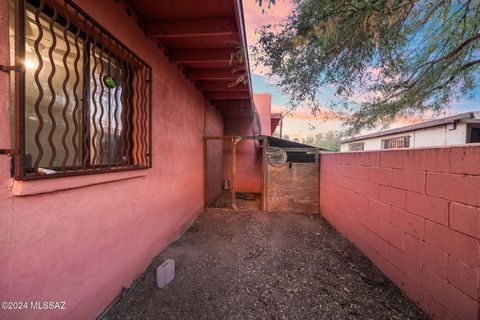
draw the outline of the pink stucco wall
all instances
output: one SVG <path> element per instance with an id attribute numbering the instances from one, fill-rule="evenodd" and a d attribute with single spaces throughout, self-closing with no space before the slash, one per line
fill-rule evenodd
<path id="1" fill-rule="evenodd" d="M 259 93 L 254 95 L 254 102 L 258 112 L 260 119 L 262 131 L 262 135 L 271 135 L 271 93 Z"/>
<path id="2" fill-rule="evenodd" d="M 255 149 L 254 140 L 243 140 L 237 144 L 236 157 L 237 174 L 236 179 L 236 190 L 243 192 L 262 193 L 262 158 L 261 149 Z M 271 130 L 271 94 L 267 93 L 254 94 L 254 102 L 260 119 L 261 127 L 261 134 L 269 137 Z M 245 136 L 252 136 L 252 125 L 249 118 L 225 118 L 224 136 L 234 135 Z M 232 150 L 231 141 L 224 141 L 224 166 L 223 170 L 225 179 L 231 179 L 232 165 L 232 159 L 231 152 Z"/>
<path id="3" fill-rule="evenodd" d="M 8 105 L 9 97 L 8 93 L 9 83 L 9 78 L 8 74 L 4 72 L 0 72 L 0 144 L 0 149 L 10 149 L 10 126 L 9 115 L 10 113 Z M 9 50 L 8 25 L 7 0 L 0 0 L 0 44 L 0 64 L 5 65 L 10 65 L 9 56 Z"/>
<path id="4" fill-rule="evenodd" d="M 242 192 L 247 192 L 260 193 L 262 189 L 261 170 L 261 155 L 256 154 L 254 144 L 254 140 L 243 140 L 237 144 L 236 153 L 236 165 L 237 169 L 236 182 L 236 190 Z M 224 133 L 225 136 L 233 135 L 246 136 L 252 136 L 251 123 L 248 118 L 232 119 L 234 118 L 227 118 L 223 121 L 225 122 Z M 231 180 L 232 172 L 232 145 L 231 140 L 224 140 L 224 178 Z"/>
<path id="5" fill-rule="evenodd" d="M 349 153 L 321 154 L 320 211 L 326 219 L 357 246 L 428 315 L 436 319 L 480 319 L 480 165 L 480 145 L 461 147 Z"/>
<path id="6" fill-rule="evenodd" d="M 174 65 L 170 63 L 152 41 L 146 39 L 134 20 L 127 15 L 121 1 L 78 0 L 80 6 L 153 67 L 153 168 L 143 172 L 110 174 L 56 179 L 20 183 L 10 179 L 10 158 L 0 154 L 0 298 L 7 301 L 66 301 L 66 311 L 0 311 L 0 319 L 95 319 L 121 292 L 123 287 L 129 287 L 136 276 L 143 272 L 153 257 L 172 241 L 203 209 L 203 134 L 222 135 L 223 121 L 219 113 L 204 101 L 202 96 Z M 8 90 L 3 84 L 0 88 L 0 113 L 3 123 L 8 105 Z M 0 30 L 6 30 L 5 10 L 6 1 L 0 0 Z M 221 179 L 221 162 L 212 173 L 214 179 Z M 0 146 L 4 146 L 8 137 L 2 132 Z M 0 73 L 0 83 L 4 83 L 5 75 Z M 214 192 L 220 191 L 220 181 Z M 205 107 L 206 111 L 205 129 L 204 122 Z"/>
<path id="7" fill-rule="evenodd" d="M 223 173 L 223 155 L 224 157 L 223 148 L 223 140 L 207 140 L 207 152 L 208 156 L 207 165 L 207 169 L 208 175 L 207 180 L 208 200 L 208 204 L 212 203 L 216 199 L 220 193 L 222 189 L 222 185 L 221 184 L 224 178 Z"/>

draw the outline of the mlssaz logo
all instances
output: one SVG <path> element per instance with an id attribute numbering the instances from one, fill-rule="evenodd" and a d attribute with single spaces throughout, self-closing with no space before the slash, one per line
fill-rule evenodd
<path id="1" fill-rule="evenodd" d="M 40 301 L 30 302 L 30 309 L 39 310 L 64 310 L 67 308 L 65 307 L 66 303 L 63 301 L 55 301 L 57 302 L 52 301 L 48 302 L 49 301 L 44 301 L 42 302 Z"/>

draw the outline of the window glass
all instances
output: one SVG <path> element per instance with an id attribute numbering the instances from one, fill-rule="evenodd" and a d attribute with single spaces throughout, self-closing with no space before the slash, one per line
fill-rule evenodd
<path id="1" fill-rule="evenodd" d="M 364 144 L 363 142 L 361 143 L 353 143 L 349 144 L 349 151 L 363 151 L 364 149 Z"/>
<path id="2" fill-rule="evenodd" d="M 123 89 L 122 85 L 119 80 L 123 78 L 123 72 L 118 62 L 113 58 L 98 48 L 94 50 L 90 48 L 90 61 L 94 61 L 90 64 L 90 74 L 94 75 L 90 79 L 90 88 L 92 93 L 90 97 L 90 104 L 93 108 L 90 117 L 90 154 L 94 155 L 90 161 L 94 164 L 120 163 L 122 158 L 122 141 L 121 137 L 122 127 L 121 118 L 123 106 L 121 102 L 121 97 Z"/>
<path id="3" fill-rule="evenodd" d="M 83 87 L 83 71 L 84 56 L 83 49 L 84 45 L 83 41 L 79 36 L 77 43 L 74 42 L 75 36 L 70 30 L 66 32 L 67 40 L 57 22 L 50 29 L 48 17 L 42 13 L 39 17 L 41 28 L 37 27 L 34 14 L 36 8 L 26 3 L 25 36 L 25 66 L 26 70 L 25 89 L 25 165 L 27 170 L 31 170 L 40 152 L 35 141 L 39 125 L 44 126 L 38 133 L 38 138 L 44 150 L 38 167 L 48 167 L 51 159 L 53 159 L 53 167 L 60 167 L 66 155 L 68 154 L 66 166 L 73 166 L 74 156 L 74 144 L 81 149 L 83 130 L 78 130 L 74 138 L 75 126 L 82 127 L 82 112 L 81 103 Z M 65 56 L 67 67 L 77 65 L 78 75 L 72 67 L 65 68 L 63 60 Z M 40 88 L 36 83 L 35 78 L 35 72 L 38 72 L 38 80 L 41 84 Z M 53 149 L 50 145 L 49 139 L 53 142 L 56 154 L 53 158 Z M 35 42 L 42 32 L 36 53 Z M 49 115 L 48 108 L 52 103 L 52 111 Z M 64 137 L 66 148 L 61 144 Z M 38 105 L 37 110 L 41 117 L 37 116 L 36 105 Z M 50 50 L 55 42 L 54 50 Z M 82 160 L 77 159 L 77 164 Z M 67 69 L 69 73 L 67 80 Z M 65 111 L 65 118 L 62 117 Z M 63 86 L 65 81 L 65 91 Z"/>
<path id="4" fill-rule="evenodd" d="M 480 143 L 480 128 L 471 128 L 471 137 L 470 142 L 473 143 Z"/>
<path id="5" fill-rule="evenodd" d="M 410 136 L 403 136 L 401 137 L 396 137 L 387 139 L 383 139 L 381 143 L 382 143 L 382 149 L 402 148 L 408 148 L 410 145 Z"/>
<path id="6" fill-rule="evenodd" d="M 10 14 L 25 24 L 25 42 L 22 33 L 15 37 L 15 25 L 11 25 L 11 39 L 19 39 L 25 46 L 25 56 L 20 56 L 22 48 L 12 50 L 13 59 L 21 60 L 25 68 L 24 87 L 22 80 L 23 76 L 18 76 L 20 83 L 14 94 L 25 98 L 24 112 L 21 105 L 16 108 L 15 101 L 11 101 L 12 109 L 21 113 L 20 117 L 24 120 L 24 127 L 19 128 L 19 136 L 25 143 L 19 155 L 22 161 L 16 162 L 16 178 L 34 178 L 41 175 L 80 174 L 101 170 L 120 170 L 134 168 L 146 168 L 151 166 L 150 149 L 150 104 L 151 68 L 147 65 L 129 49 L 112 37 L 104 28 L 68 2 L 60 2 L 53 0 L 25 1 L 25 12 L 15 11 L 12 0 L 10 4 Z M 11 117 L 13 124 L 15 117 L 13 111 Z"/>

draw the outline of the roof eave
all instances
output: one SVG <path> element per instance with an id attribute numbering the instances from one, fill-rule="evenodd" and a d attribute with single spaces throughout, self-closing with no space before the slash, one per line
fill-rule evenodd
<path id="1" fill-rule="evenodd" d="M 358 141 L 386 136 L 394 134 L 398 134 L 428 128 L 434 127 L 456 122 L 463 120 L 470 120 L 475 118 L 475 112 L 467 112 L 456 115 L 439 119 L 432 120 L 408 126 L 397 128 L 387 130 L 350 138 L 342 139 L 340 143 L 346 143 Z"/>
<path id="2" fill-rule="evenodd" d="M 243 4 L 242 0 L 234 0 L 236 5 L 235 6 L 238 28 L 240 32 L 240 36 L 242 40 L 242 48 L 245 59 L 244 61 L 248 80 L 248 86 L 250 98 L 251 105 L 251 109 L 252 123 L 253 123 L 258 113 L 254 102 L 253 95 L 253 91 L 251 77 L 247 42 L 246 33 L 245 23 L 243 13 Z M 256 131 L 253 124 L 252 126 L 252 133 L 255 135 L 259 135 L 262 133 L 260 121 L 255 121 L 258 127 Z"/>

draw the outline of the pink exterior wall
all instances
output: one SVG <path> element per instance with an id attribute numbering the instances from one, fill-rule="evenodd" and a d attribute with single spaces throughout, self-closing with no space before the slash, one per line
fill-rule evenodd
<path id="1" fill-rule="evenodd" d="M 321 154 L 320 201 L 320 211 L 327 220 L 356 245 L 427 314 L 436 319 L 480 319 L 480 275 L 479 259 L 480 253 L 480 145 L 459 147 L 394 151 Z"/>
<path id="2" fill-rule="evenodd" d="M 222 191 L 223 169 L 223 140 L 208 140 L 207 145 L 208 155 L 207 166 L 207 171 L 208 175 L 207 179 L 208 197 L 208 204 L 215 200 Z M 213 132 L 214 130 L 208 131 Z"/>
<path id="3" fill-rule="evenodd" d="M 262 191 L 261 168 L 261 154 L 258 158 L 255 151 L 254 140 L 243 140 L 237 144 L 236 153 L 236 165 L 237 169 L 236 182 L 236 190 L 242 192 L 248 192 L 259 193 Z M 252 136 L 250 120 L 246 118 L 235 119 L 231 118 L 225 118 L 224 136 L 228 136 L 229 135 Z M 232 166 L 232 145 L 231 140 L 224 140 L 224 178 L 231 180 Z"/>
<path id="4" fill-rule="evenodd" d="M 262 135 L 271 136 L 271 93 L 260 93 L 254 95 L 254 102 L 258 112 L 260 119 L 262 131 Z"/>
<path id="5" fill-rule="evenodd" d="M 244 140 L 237 144 L 236 157 L 237 164 L 236 190 L 242 192 L 262 193 L 262 164 L 261 151 L 255 151 L 254 140 Z M 254 94 L 254 102 L 260 119 L 261 127 L 261 134 L 269 137 L 271 130 L 271 94 L 266 93 Z M 233 135 L 253 136 L 250 118 L 241 118 L 237 119 L 231 118 L 225 118 L 224 136 Z M 224 178 L 231 180 L 232 164 L 231 150 L 232 151 L 231 141 L 224 141 Z"/>
<path id="6" fill-rule="evenodd" d="M 0 154 L 0 296 L 2 301 L 66 301 L 66 311 L 0 311 L 0 319 L 95 319 L 121 292 L 123 287 L 129 287 L 136 276 L 143 272 L 153 258 L 175 238 L 202 211 L 204 179 L 203 174 L 203 134 L 219 135 L 223 134 L 223 121 L 219 113 L 205 102 L 202 96 L 174 65 L 170 63 L 152 41 L 147 40 L 134 19 L 127 15 L 122 1 L 78 0 L 78 4 L 153 67 L 153 168 L 145 171 L 106 174 L 15 183 L 10 177 L 10 158 Z M 8 87 L 1 85 L 0 90 L 0 116 L 3 123 L 8 105 Z M 6 1 L 0 0 L 0 37 L 6 28 L 5 11 Z M 0 146 L 4 146 L 8 137 L 2 133 Z M 214 176 L 221 177 L 221 162 Z M 5 82 L 5 73 L 0 73 L 0 84 Z M 204 122 L 205 107 L 206 111 L 205 129 Z"/>
<path id="7" fill-rule="evenodd" d="M 8 96 L 10 82 L 8 74 L 4 72 L 0 72 L 0 149 L 11 149 L 10 140 L 10 127 L 9 94 Z M 9 53 L 8 21 L 7 0 L 0 0 L 0 44 L 0 65 L 10 65 Z"/>

